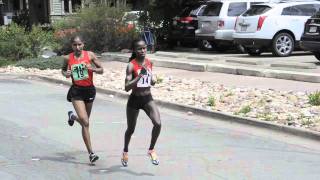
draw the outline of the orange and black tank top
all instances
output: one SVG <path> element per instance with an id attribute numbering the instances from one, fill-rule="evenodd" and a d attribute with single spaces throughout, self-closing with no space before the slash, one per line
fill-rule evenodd
<path id="1" fill-rule="evenodd" d="M 82 86 L 84 87 L 93 86 L 93 74 L 92 70 L 88 70 L 86 67 L 86 65 L 91 66 L 91 62 L 88 51 L 82 51 L 82 58 L 76 59 L 74 55 L 74 53 L 70 53 L 69 56 L 68 67 L 71 71 L 72 75 L 72 81 L 73 85 Z"/>
<path id="2" fill-rule="evenodd" d="M 145 65 L 144 65 L 147 71 L 146 74 L 141 77 L 137 84 L 137 86 L 138 88 L 143 87 L 149 87 L 151 86 L 152 68 L 152 64 L 150 60 L 146 58 L 145 61 Z M 134 64 L 133 65 L 133 78 L 137 77 L 139 74 L 142 68 L 142 66 L 138 63 L 136 59 L 133 59 L 130 63 Z"/>

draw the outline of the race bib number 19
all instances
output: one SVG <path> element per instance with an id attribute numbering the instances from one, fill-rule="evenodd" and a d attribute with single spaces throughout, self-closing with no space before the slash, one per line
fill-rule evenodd
<path id="1" fill-rule="evenodd" d="M 90 76 L 88 74 L 88 70 L 85 66 L 85 64 L 76 64 L 74 65 L 73 65 L 71 69 L 72 71 L 72 75 L 74 80 L 76 81 L 86 79 Z"/>

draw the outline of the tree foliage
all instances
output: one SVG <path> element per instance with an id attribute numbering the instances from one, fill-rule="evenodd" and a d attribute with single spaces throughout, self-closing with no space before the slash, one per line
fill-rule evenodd
<path id="1" fill-rule="evenodd" d="M 165 37 L 169 34 L 170 28 L 171 23 L 173 18 L 181 13 L 184 7 L 188 4 L 196 3 L 200 1 L 197 0 L 152 0 L 154 1 L 149 1 L 149 3 L 143 7 L 143 11 L 145 12 L 141 18 L 140 19 L 147 25 L 155 27 L 162 27 L 156 30 L 156 34 L 158 38 L 161 37 Z"/>

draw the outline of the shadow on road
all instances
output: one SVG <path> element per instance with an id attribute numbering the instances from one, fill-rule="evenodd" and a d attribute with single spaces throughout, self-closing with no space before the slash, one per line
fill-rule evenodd
<path id="1" fill-rule="evenodd" d="M 51 161 L 63 163 L 69 163 L 71 164 L 91 166 L 93 165 L 89 163 L 85 163 L 77 161 L 75 157 L 70 154 L 72 154 L 74 155 L 78 153 L 78 154 L 83 152 L 76 151 L 78 152 L 59 153 L 55 153 L 57 154 L 54 156 L 46 156 L 36 157 L 38 158 L 42 161 L 49 160 L 47 161 Z"/>
<path id="2" fill-rule="evenodd" d="M 90 173 L 95 174 L 109 174 L 117 172 L 127 173 L 128 174 L 136 176 L 154 176 L 154 174 L 142 172 L 140 173 L 138 173 L 128 169 L 127 168 L 120 165 L 115 165 L 117 166 L 112 166 L 108 168 L 101 168 L 97 169 L 89 170 Z"/>

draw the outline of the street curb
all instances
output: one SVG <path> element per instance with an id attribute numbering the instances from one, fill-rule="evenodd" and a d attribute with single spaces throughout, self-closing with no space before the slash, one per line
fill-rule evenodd
<path id="1" fill-rule="evenodd" d="M 215 72 L 220 73 L 231 74 L 251 76 L 280 79 L 291 80 L 306 82 L 316 83 L 320 83 L 320 75 L 315 73 L 307 73 L 288 71 L 284 70 L 268 69 L 254 68 L 237 66 L 231 65 L 211 63 L 203 63 L 189 62 L 166 60 L 163 59 L 161 60 L 156 57 L 152 59 L 152 60 L 156 66 L 162 67 L 179 69 L 192 71 L 205 72 Z M 121 54 L 103 53 L 102 56 L 108 59 L 109 57 L 113 61 L 128 62 L 129 55 Z"/>
<path id="2" fill-rule="evenodd" d="M 245 117 L 241 117 L 220 112 L 216 111 L 202 109 L 190 106 L 173 103 L 160 100 L 155 100 L 158 106 L 175 110 L 183 112 L 192 112 L 193 114 L 211 118 L 215 118 L 227 121 L 232 123 L 233 122 L 262 128 L 288 134 L 293 135 L 300 137 L 316 140 L 320 140 L 320 133 L 315 131 L 307 130 L 302 128 L 286 126 L 273 123 Z M 116 97 L 125 99 L 130 95 L 123 92 L 118 91 L 109 89 L 105 89 L 97 87 L 96 86 L 97 92 L 115 96 Z M 26 77 L 34 77 L 49 82 L 57 83 L 67 85 L 71 85 L 71 82 L 61 80 L 42 76 L 38 75 L 29 75 Z"/>
<path id="3" fill-rule="evenodd" d="M 180 69 L 192 71 L 202 72 L 206 71 L 206 64 L 202 63 L 197 63 L 193 62 L 189 63 L 187 62 L 173 61 L 165 60 L 153 59 L 152 61 L 154 64 L 156 66 L 170 68 Z M 118 61 L 127 63 L 129 58 L 129 56 L 123 55 L 105 54 L 102 55 L 107 58 L 111 58 L 114 61 Z"/>
<path id="4" fill-rule="evenodd" d="M 283 63 L 271 63 L 270 66 L 273 67 L 279 67 L 290 68 L 305 69 L 315 69 L 318 67 L 314 64 L 310 64 L 300 63 L 287 63 L 281 62 Z"/>
<path id="5" fill-rule="evenodd" d="M 226 59 L 225 62 L 232 63 L 240 64 L 251 65 L 262 65 L 263 63 L 264 62 L 251 60 L 249 59 L 250 60 L 236 59 Z"/>

